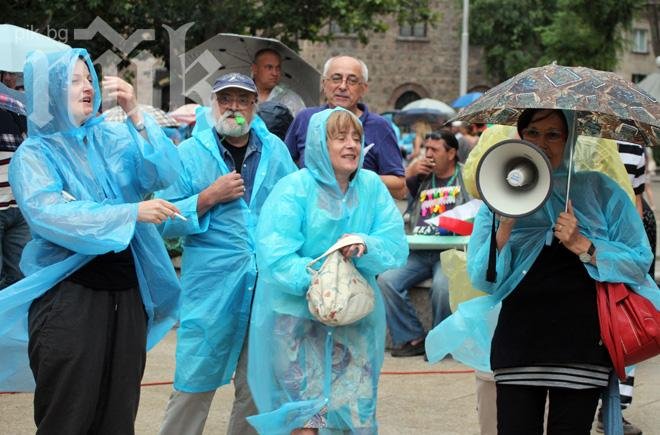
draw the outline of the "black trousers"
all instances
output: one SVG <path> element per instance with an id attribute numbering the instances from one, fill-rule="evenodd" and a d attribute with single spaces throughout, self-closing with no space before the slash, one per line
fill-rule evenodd
<path id="1" fill-rule="evenodd" d="M 34 415 L 38 435 L 134 434 L 134 424 L 139 404 L 140 386 L 146 360 L 146 332 L 147 320 L 138 288 L 121 291 L 98 291 L 64 280 L 32 303 L 29 313 L 29 361 L 36 383 L 34 402 Z"/>
<path id="2" fill-rule="evenodd" d="M 549 408 L 547 428 L 547 435 L 589 435 L 600 395 L 602 390 L 598 388 L 594 388 L 579 390 L 575 389 L 533 386 L 507 385 L 498 383 L 496 387 L 497 393 L 497 415 L 498 435 L 543 435 L 543 431 L 546 396 L 549 396 Z"/>

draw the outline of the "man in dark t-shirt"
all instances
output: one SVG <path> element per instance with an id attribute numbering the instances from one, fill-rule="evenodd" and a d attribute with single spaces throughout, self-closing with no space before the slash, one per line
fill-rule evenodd
<path id="1" fill-rule="evenodd" d="M 440 266 L 439 250 L 411 250 L 406 265 L 401 268 L 389 270 L 381 274 L 376 281 L 383 292 L 387 313 L 387 323 L 395 348 L 392 352 L 392 356 L 414 356 L 424 354 L 424 344 L 425 332 L 408 295 L 409 288 L 427 279 L 432 278 L 431 297 L 434 327 L 450 314 L 448 281 Z M 443 131 L 429 134 L 425 139 L 425 156 L 408 166 L 406 182 L 407 187 L 413 197 L 413 205 L 408 229 L 410 233 L 428 235 L 448 234 L 436 226 L 429 225 L 426 221 L 470 200 L 462 179 L 461 166 L 457 163 L 458 142 L 452 133 Z"/>

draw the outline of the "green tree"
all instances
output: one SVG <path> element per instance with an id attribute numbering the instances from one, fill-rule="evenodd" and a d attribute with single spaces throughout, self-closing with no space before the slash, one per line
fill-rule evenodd
<path id="1" fill-rule="evenodd" d="M 612 70 L 616 65 L 618 54 L 625 45 L 624 31 L 630 28 L 634 15 L 646 5 L 645 0 L 472 0 L 470 12 L 470 43 L 484 47 L 486 67 L 491 78 L 500 82 L 528 68 L 547 64 L 553 61 L 568 66 L 584 66 L 604 70 Z"/>
<path id="2" fill-rule="evenodd" d="M 394 14 L 400 22 L 427 20 L 432 21 L 438 15 L 429 8 L 429 0 L 239 0 L 196 0 L 190 1 L 168 0 L 83 0 L 76 2 L 65 0 L 10 0 L 3 12 L 3 21 L 45 32 L 47 28 L 68 32 L 70 44 L 88 49 L 94 57 L 113 47 L 101 35 L 90 41 L 72 41 L 74 28 L 86 28 L 96 17 L 100 17 L 125 38 L 138 29 L 155 29 L 157 40 L 141 43 L 138 49 L 147 49 L 156 55 L 167 59 L 169 47 L 168 35 L 162 25 L 167 25 L 175 29 L 189 22 L 195 23 L 186 34 L 186 48 L 192 48 L 220 32 L 258 35 L 277 38 L 296 50 L 299 40 L 327 41 L 332 39 L 332 35 L 325 30 L 332 19 L 341 27 L 356 33 L 362 42 L 366 42 L 368 32 L 384 32 L 387 28 L 385 17 Z"/>

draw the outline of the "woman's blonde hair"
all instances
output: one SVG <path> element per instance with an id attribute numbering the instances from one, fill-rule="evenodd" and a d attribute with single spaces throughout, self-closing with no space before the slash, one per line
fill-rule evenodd
<path id="1" fill-rule="evenodd" d="M 363 128 L 358 118 L 350 112 L 345 110 L 336 110 L 328 118 L 326 126 L 326 139 L 329 140 L 336 137 L 341 133 L 347 133 L 352 127 L 362 138 L 363 134 Z"/>
<path id="2" fill-rule="evenodd" d="M 427 121 L 423 120 L 419 120 L 414 123 L 412 127 L 413 132 L 418 136 L 423 139 L 426 135 L 432 132 L 432 128 L 431 126 Z"/>

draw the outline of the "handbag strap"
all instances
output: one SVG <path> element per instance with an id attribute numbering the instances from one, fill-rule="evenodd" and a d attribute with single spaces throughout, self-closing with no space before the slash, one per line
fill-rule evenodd
<path id="1" fill-rule="evenodd" d="M 364 240 L 360 236 L 356 235 L 350 235 L 340 239 L 323 253 L 322 255 L 314 259 L 308 263 L 306 267 L 309 269 L 312 265 L 321 260 L 332 253 L 346 246 L 354 244 L 364 244 Z"/>

